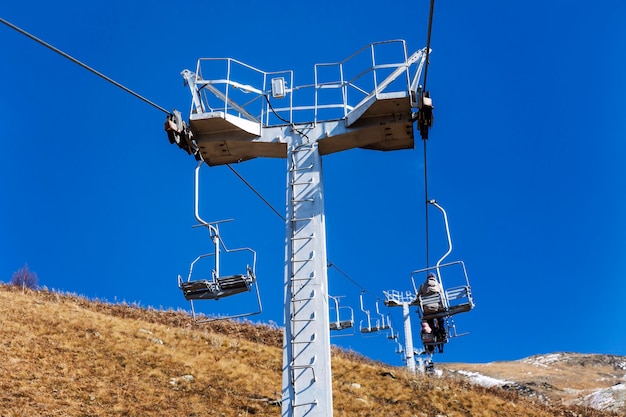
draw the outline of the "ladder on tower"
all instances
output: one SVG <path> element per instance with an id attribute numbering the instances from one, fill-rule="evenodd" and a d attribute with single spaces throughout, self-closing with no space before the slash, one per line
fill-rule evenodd
<path id="1" fill-rule="evenodd" d="M 317 318 L 317 311 L 308 309 L 308 304 L 314 302 L 315 298 L 320 296 L 315 289 L 307 285 L 314 277 L 315 271 L 312 267 L 310 274 L 302 277 L 296 277 L 295 272 L 296 267 L 305 270 L 317 259 L 315 251 L 309 249 L 319 237 L 307 227 L 314 219 L 310 214 L 313 210 L 309 207 L 315 204 L 315 195 L 310 191 L 316 188 L 315 180 L 311 172 L 314 167 L 314 163 L 305 160 L 312 152 L 314 144 L 296 145 L 291 151 L 291 158 L 289 165 L 290 208 L 292 215 L 290 220 L 291 224 L 291 260 L 294 270 L 290 276 L 291 284 L 290 308 L 291 316 L 288 324 L 291 328 L 289 344 L 292 352 L 292 361 L 288 364 L 293 396 L 290 400 L 292 407 L 314 407 L 317 403 L 317 398 L 309 399 L 299 402 L 299 393 L 303 392 L 316 382 L 315 366 L 318 359 L 317 355 L 306 354 L 311 343 L 315 342 L 317 335 L 314 331 L 309 337 L 301 337 L 307 332 L 307 328 L 314 329 Z"/>

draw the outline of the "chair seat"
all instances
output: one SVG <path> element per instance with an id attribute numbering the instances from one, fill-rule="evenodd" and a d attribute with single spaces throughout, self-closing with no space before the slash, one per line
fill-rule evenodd
<path id="1" fill-rule="evenodd" d="M 353 327 L 353 322 L 348 320 L 344 321 L 340 321 L 340 322 L 333 321 L 335 322 L 330 322 L 330 330 L 340 330 L 349 328 Z"/>
<path id="2" fill-rule="evenodd" d="M 251 290 L 250 289 L 252 278 L 246 275 L 240 274 L 221 277 L 216 278 L 213 282 L 205 279 L 193 281 L 181 282 L 180 286 L 186 300 L 194 300 L 217 299 Z"/>

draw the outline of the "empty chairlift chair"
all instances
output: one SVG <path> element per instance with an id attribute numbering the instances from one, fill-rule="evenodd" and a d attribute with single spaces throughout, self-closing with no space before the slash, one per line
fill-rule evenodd
<path id="1" fill-rule="evenodd" d="M 199 162 L 196 168 L 195 175 L 195 214 L 199 224 L 195 227 L 206 227 L 215 250 L 210 253 L 199 255 L 191 263 L 186 280 L 178 275 L 178 284 L 186 300 L 190 301 L 193 317 L 196 322 L 210 321 L 215 319 L 199 319 L 193 301 L 204 300 L 216 300 L 252 290 L 253 285 L 256 291 L 257 308 L 252 312 L 243 313 L 234 315 L 220 316 L 219 319 L 242 317 L 261 313 L 262 307 L 255 273 L 256 265 L 256 252 L 249 248 L 227 249 L 219 234 L 218 222 L 207 223 L 198 214 L 198 183 L 199 169 L 203 162 Z M 248 252 L 251 264 L 246 265 L 244 272 L 240 274 L 220 275 L 222 253 L 235 253 L 237 252 Z M 213 266 L 208 277 L 196 278 L 201 274 L 194 270 L 198 263 L 207 258 L 213 258 Z"/>
<path id="2" fill-rule="evenodd" d="M 332 306 L 335 307 L 330 309 L 332 314 L 333 309 L 335 313 L 335 320 L 332 320 L 332 316 L 329 324 L 330 330 L 340 331 L 341 330 L 352 329 L 354 326 L 354 313 L 352 308 L 348 306 L 339 306 L 339 296 L 336 297 L 328 295 L 329 301 L 332 301 Z M 340 313 L 343 311 L 345 313 Z"/>
<path id="3" fill-rule="evenodd" d="M 361 311 L 366 314 L 367 320 L 367 326 L 363 325 L 363 320 L 361 320 L 360 325 L 360 332 L 365 334 L 374 333 L 384 330 L 390 329 L 390 323 L 389 318 L 384 315 L 380 313 L 377 300 L 375 305 L 377 314 L 382 318 L 378 319 L 375 319 L 373 325 L 372 322 L 370 311 L 364 308 L 363 299 L 363 292 L 360 295 L 360 303 Z"/>
<path id="4" fill-rule="evenodd" d="M 251 288 L 256 279 L 254 273 L 253 267 L 247 265 L 245 273 L 232 275 L 221 276 L 217 273 L 217 269 L 212 270 L 210 279 L 206 278 L 192 280 L 193 270 L 196 263 L 206 257 L 220 257 L 219 252 L 201 255 L 195 259 L 192 263 L 188 277 L 186 281 L 179 275 L 179 286 L 183 292 L 184 297 L 189 301 L 196 300 L 215 300 L 251 290 Z M 216 246 L 223 243 L 216 233 L 213 238 L 217 239 Z M 245 250 L 249 248 L 231 250 L 225 249 L 226 252 Z M 213 229 L 212 233 L 215 233 L 217 229 L 210 225 Z"/>

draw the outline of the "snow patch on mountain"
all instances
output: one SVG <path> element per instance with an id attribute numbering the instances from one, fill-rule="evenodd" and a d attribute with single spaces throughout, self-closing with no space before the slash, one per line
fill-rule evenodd
<path id="1" fill-rule="evenodd" d="M 480 374 L 481 373 L 460 370 L 456 372 L 467 377 L 471 383 L 482 386 L 486 387 L 503 386 L 507 384 L 513 383 L 510 381 L 494 378 Z"/>
<path id="2" fill-rule="evenodd" d="M 572 402 L 576 404 L 588 406 L 599 410 L 618 411 L 623 411 L 626 404 L 626 384 L 621 383 L 609 388 L 598 390 Z"/>
<path id="3" fill-rule="evenodd" d="M 563 354 L 559 353 L 552 353 L 554 354 L 541 355 L 529 357 L 522 360 L 522 362 L 540 367 L 548 368 L 548 365 L 559 361 L 563 359 Z"/>

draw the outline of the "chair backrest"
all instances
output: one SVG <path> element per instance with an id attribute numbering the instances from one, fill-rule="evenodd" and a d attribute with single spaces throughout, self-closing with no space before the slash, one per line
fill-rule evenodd
<path id="1" fill-rule="evenodd" d="M 418 299 L 420 308 L 424 314 L 432 313 L 441 310 L 443 307 L 442 297 L 440 293 L 429 294 L 431 295 L 418 296 Z"/>

